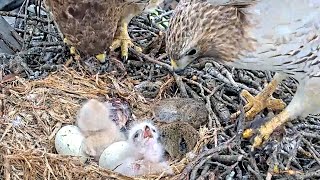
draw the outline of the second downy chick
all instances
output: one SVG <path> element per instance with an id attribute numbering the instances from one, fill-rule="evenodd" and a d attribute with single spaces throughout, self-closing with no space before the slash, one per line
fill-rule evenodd
<path id="1" fill-rule="evenodd" d="M 82 133 L 85 137 L 83 149 L 85 153 L 95 158 L 95 160 L 98 160 L 103 150 L 111 144 L 118 141 L 125 140 L 125 135 L 121 132 L 119 127 L 116 126 L 115 122 L 113 122 L 111 118 L 111 114 L 110 110 L 111 106 L 109 103 L 103 103 L 95 99 L 91 99 L 84 104 L 80 110 L 78 116 L 76 123 Z"/>
<path id="2" fill-rule="evenodd" d="M 141 158 L 154 162 L 159 162 L 162 158 L 164 152 L 162 146 L 158 141 L 159 137 L 159 135 L 158 131 L 155 126 L 148 122 L 143 122 L 138 124 L 137 124 L 130 129 L 129 134 L 128 142 L 130 143 L 135 150 L 135 155 L 138 159 Z"/>
<path id="3" fill-rule="evenodd" d="M 172 174 L 173 172 L 171 168 L 167 162 L 163 161 L 163 157 L 164 151 L 162 145 L 158 141 L 159 135 L 158 131 L 155 126 L 148 122 L 143 122 L 137 124 L 132 127 L 129 131 L 128 143 L 132 149 L 132 154 L 122 161 L 121 165 L 116 168 L 115 171 L 129 176 L 137 176 L 142 175 L 155 174 L 164 172 L 168 174 Z"/>

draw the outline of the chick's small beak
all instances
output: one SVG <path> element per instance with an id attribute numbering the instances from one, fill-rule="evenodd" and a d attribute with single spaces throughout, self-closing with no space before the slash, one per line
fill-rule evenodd
<path id="1" fill-rule="evenodd" d="M 153 134 L 152 134 L 150 129 L 147 125 L 143 133 L 143 137 L 146 138 L 153 138 Z"/>

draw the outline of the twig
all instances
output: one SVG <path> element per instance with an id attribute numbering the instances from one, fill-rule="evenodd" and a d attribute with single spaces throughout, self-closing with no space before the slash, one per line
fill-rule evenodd
<path id="1" fill-rule="evenodd" d="M 181 97 L 187 98 L 189 97 L 187 93 L 185 85 L 182 80 L 181 76 L 180 76 L 175 73 L 173 73 L 174 79 L 175 77 L 176 84 L 177 84 L 181 94 Z"/>
<path id="2" fill-rule="evenodd" d="M 261 174 L 252 169 L 252 168 L 249 164 L 247 167 L 249 171 L 255 175 L 258 180 L 263 180 L 262 176 L 260 175 Z"/>
<path id="3" fill-rule="evenodd" d="M 20 18 L 31 20 L 32 20 L 44 23 L 48 23 L 48 20 L 46 19 L 41 18 L 37 16 L 30 16 L 22 14 L 19 14 L 11 12 L 0 11 L 0 15 L 2 16 L 6 16 Z"/>
<path id="4" fill-rule="evenodd" d="M 302 175 L 296 175 L 297 179 L 310 179 L 319 178 L 320 176 L 320 170 L 315 170 L 317 171 L 307 173 Z"/>
<path id="5" fill-rule="evenodd" d="M 318 165 L 320 165 L 320 158 L 319 160 L 320 155 L 314 148 L 309 141 L 304 138 L 302 138 L 302 141 L 306 144 L 308 149 L 311 153 L 314 159 L 317 161 Z"/>
<path id="6" fill-rule="evenodd" d="M 187 84 L 185 84 L 186 89 L 192 97 L 193 98 L 199 100 L 203 99 L 202 98 Z"/>
<path id="7" fill-rule="evenodd" d="M 297 141 L 293 150 L 289 152 L 290 155 L 288 161 L 286 165 L 285 170 L 289 170 L 290 168 L 291 163 L 294 157 L 296 157 L 297 152 L 299 147 L 300 147 L 300 143 L 301 143 L 302 136 L 299 136 Z"/>
<path id="8" fill-rule="evenodd" d="M 3 118 L 4 114 L 5 100 L 4 96 L 5 98 L 5 90 L 1 85 L 0 88 L 0 118 Z M 0 69 L 0 84 L 2 84 L 4 76 L 4 68 L 1 64 Z"/>
<path id="9" fill-rule="evenodd" d="M 233 142 L 227 142 L 222 145 L 219 146 L 206 151 L 202 153 L 194 160 L 189 163 L 181 173 L 179 179 L 183 180 L 188 177 L 188 175 L 201 159 L 212 154 L 226 150 L 226 149 L 234 147 L 237 144 Z"/>
<path id="10" fill-rule="evenodd" d="M 190 180 L 195 180 L 199 169 L 201 169 L 199 168 L 203 166 L 203 164 L 205 164 L 211 157 L 209 156 L 207 157 L 206 157 L 202 159 L 201 160 L 197 165 L 195 165 L 192 171 L 190 176 Z"/>
<path id="11" fill-rule="evenodd" d="M 302 136 L 315 139 L 320 140 L 320 135 L 316 133 L 311 133 L 303 131 L 298 132 L 301 133 Z"/>
<path id="12" fill-rule="evenodd" d="M 258 180 L 263 180 L 263 178 L 260 173 L 259 170 L 259 169 L 254 158 L 253 157 L 249 157 L 249 159 L 250 165 L 247 166 L 248 170 L 254 174 Z"/>
<path id="13" fill-rule="evenodd" d="M 158 61 L 144 54 L 137 51 L 132 48 L 129 48 L 130 52 L 134 53 L 137 56 L 141 57 L 145 60 L 150 62 L 153 63 L 157 64 L 167 69 L 168 71 L 173 72 L 173 68 L 169 65 L 165 63 Z"/>
<path id="14" fill-rule="evenodd" d="M 178 86 L 182 97 L 188 97 L 188 95 L 184 84 L 181 77 L 175 73 L 173 71 L 172 67 L 169 65 L 165 63 L 163 63 L 154 59 L 153 59 L 150 57 L 133 49 L 134 48 L 130 48 L 130 51 L 134 53 L 135 55 L 139 56 L 148 61 L 153 63 L 158 64 L 164 67 L 173 74 L 175 80 Z"/>

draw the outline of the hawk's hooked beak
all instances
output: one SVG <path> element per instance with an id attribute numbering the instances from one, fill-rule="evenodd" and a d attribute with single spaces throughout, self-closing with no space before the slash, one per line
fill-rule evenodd
<path id="1" fill-rule="evenodd" d="M 182 63 L 180 59 L 178 63 L 177 61 L 173 59 L 169 60 L 171 61 L 171 67 L 172 67 L 174 72 L 179 73 L 183 71 L 187 66 L 189 63 L 184 63 L 184 61 L 182 61 Z"/>
<path id="2" fill-rule="evenodd" d="M 177 64 L 175 60 L 171 59 L 171 65 L 174 70 L 178 68 Z"/>

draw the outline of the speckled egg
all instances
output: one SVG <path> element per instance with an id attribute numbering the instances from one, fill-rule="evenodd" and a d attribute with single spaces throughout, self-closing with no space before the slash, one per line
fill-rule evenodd
<path id="1" fill-rule="evenodd" d="M 113 170 L 114 169 L 118 166 L 129 156 L 130 156 L 131 152 L 129 143 L 126 141 L 120 141 L 112 144 L 105 149 L 101 155 L 99 161 L 99 166 L 104 168 Z"/>
<path id="2" fill-rule="evenodd" d="M 65 155 L 79 156 L 81 161 L 84 162 L 88 159 L 88 156 L 86 155 L 82 149 L 82 143 L 84 139 L 84 137 L 81 133 L 78 127 L 73 125 L 69 125 L 62 127 L 57 133 L 55 139 L 55 147 L 58 154 Z"/>

